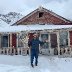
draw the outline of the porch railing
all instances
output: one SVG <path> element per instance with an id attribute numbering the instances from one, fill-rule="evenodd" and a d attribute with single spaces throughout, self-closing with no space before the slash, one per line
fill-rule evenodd
<path id="1" fill-rule="evenodd" d="M 13 48 L 9 47 L 10 48 L 0 48 L 0 55 L 25 55 L 30 54 L 29 49 L 30 48 L 25 48 L 21 47 L 17 48 Z M 63 56 L 68 55 L 72 56 L 72 46 L 68 46 L 70 47 L 60 48 L 60 55 L 65 55 Z M 53 55 L 54 54 L 54 50 L 55 49 L 51 49 L 53 50 L 48 53 L 53 53 L 53 54 L 49 54 L 49 55 Z M 57 47 L 56 49 L 58 49 Z M 42 52 L 41 53 L 42 55 Z"/>
<path id="2" fill-rule="evenodd" d="M 29 50 L 29 48 L 25 48 L 22 47 L 18 48 L 0 48 L 0 54 L 7 55 L 27 55 Z"/>

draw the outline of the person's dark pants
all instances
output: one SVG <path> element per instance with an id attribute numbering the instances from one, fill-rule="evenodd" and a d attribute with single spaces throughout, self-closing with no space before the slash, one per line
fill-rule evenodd
<path id="1" fill-rule="evenodd" d="M 37 66 L 38 62 L 38 52 L 34 51 L 32 52 L 31 53 L 31 64 L 33 64 L 34 56 L 35 58 L 35 63 Z"/>

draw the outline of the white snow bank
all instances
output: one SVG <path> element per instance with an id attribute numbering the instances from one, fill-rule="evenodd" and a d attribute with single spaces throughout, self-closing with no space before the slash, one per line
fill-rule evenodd
<path id="1" fill-rule="evenodd" d="M 37 30 L 46 30 L 49 29 L 47 30 L 56 29 L 65 29 L 69 28 L 67 29 L 72 28 L 72 25 L 20 25 L 18 26 L 12 26 L 0 27 L 0 32 L 15 32 L 24 31 Z"/>
<path id="2" fill-rule="evenodd" d="M 43 56 L 39 56 L 39 62 L 37 68 L 35 65 L 33 69 L 30 65 L 30 56 L 14 56 L 0 55 L 0 72 L 72 72 L 72 58 L 61 58 L 55 57 Z"/>

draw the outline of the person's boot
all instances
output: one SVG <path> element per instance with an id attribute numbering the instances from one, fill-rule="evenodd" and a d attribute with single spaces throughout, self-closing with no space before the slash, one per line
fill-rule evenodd
<path id="1" fill-rule="evenodd" d="M 36 62 L 35 65 L 36 66 L 38 66 Z"/>
<path id="2" fill-rule="evenodd" d="M 35 65 L 31 64 L 32 67 L 35 67 L 33 66 Z"/>
<path id="3" fill-rule="evenodd" d="M 35 65 L 36 66 L 38 66 L 38 62 L 36 58 Z"/>

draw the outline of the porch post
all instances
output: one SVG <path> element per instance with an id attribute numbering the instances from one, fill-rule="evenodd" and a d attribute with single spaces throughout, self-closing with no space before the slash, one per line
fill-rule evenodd
<path id="1" fill-rule="evenodd" d="M 50 56 L 51 54 L 51 45 L 50 36 L 50 32 L 49 35 L 49 46 Z"/>
<path id="2" fill-rule="evenodd" d="M 68 30 L 68 46 L 70 46 L 70 34 Z"/>
<path id="3" fill-rule="evenodd" d="M 1 33 L 0 35 L 0 49 L 1 47 Z"/>
<path id="4" fill-rule="evenodd" d="M 10 33 L 10 54 L 12 54 L 12 33 Z"/>
<path id="5" fill-rule="evenodd" d="M 16 46 L 18 54 L 19 56 L 19 52 L 18 43 L 18 35 L 20 34 L 16 33 Z"/>
<path id="6" fill-rule="evenodd" d="M 68 47 L 70 50 L 70 54 L 72 50 L 72 48 L 70 46 L 70 32 L 68 30 Z"/>
<path id="7" fill-rule="evenodd" d="M 12 33 L 10 33 L 10 47 L 12 47 Z"/>
<path id="8" fill-rule="evenodd" d="M 57 41 L 58 51 L 58 55 L 60 55 L 60 39 L 59 30 L 57 33 Z"/>
<path id="9" fill-rule="evenodd" d="M 17 48 L 18 48 L 18 32 L 17 35 L 17 40 L 16 38 L 17 42 L 17 44 L 16 42 L 17 46 L 16 44 Z"/>
<path id="10" fill-rule="evenodd" d="M 9 44 L 10 40 L 9 42 L 10 38 L 9 40 L 9 33 L 8 36 L 8 47 L 9 49 Z"/>

